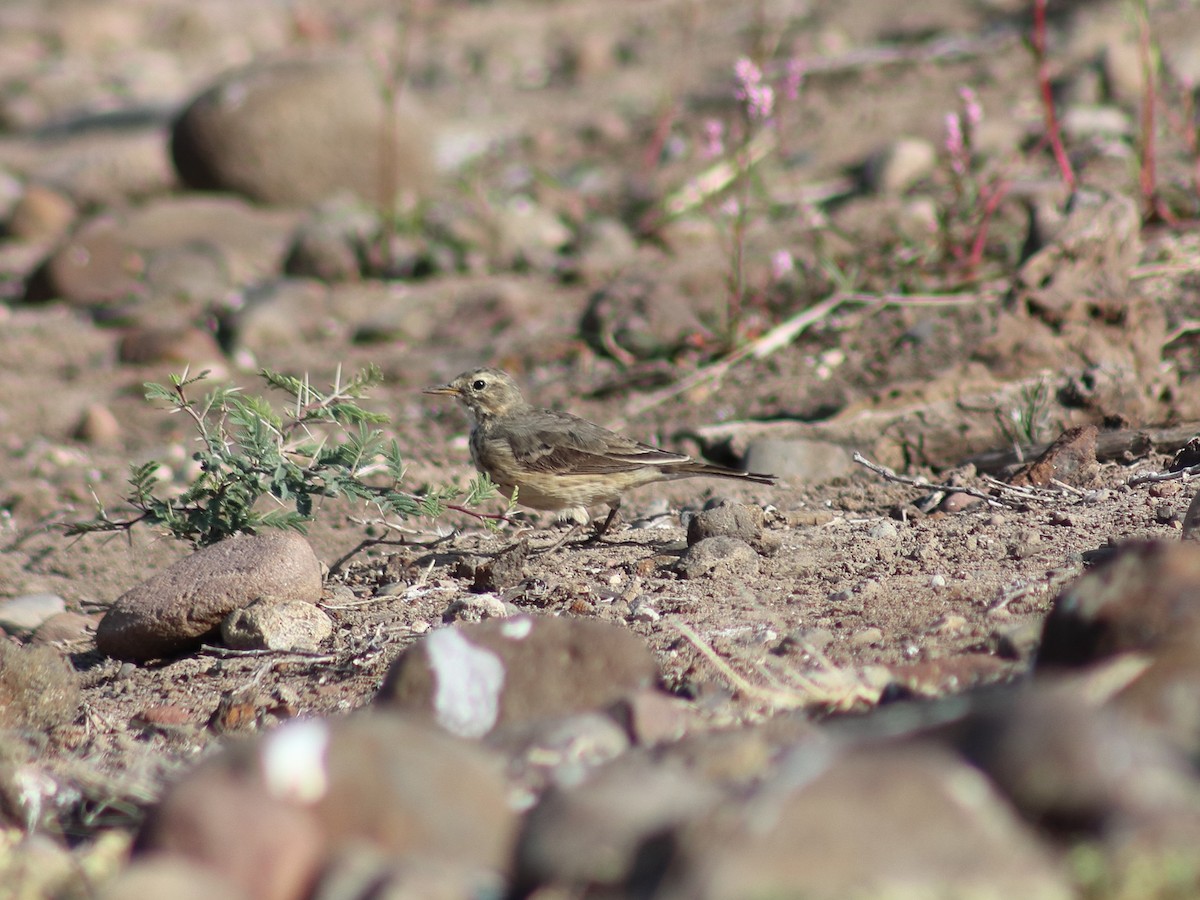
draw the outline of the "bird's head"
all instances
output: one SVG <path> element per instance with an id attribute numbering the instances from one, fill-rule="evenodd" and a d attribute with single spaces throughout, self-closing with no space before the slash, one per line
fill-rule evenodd
<path id="1" fill-rule="evenodd" d="M 492 368 L 481 368 L 462 373 L 447 384 L 425 389 L 424 393 L 454 396 L 479 420 L 507 415 L 523 409 L 528 405 L 515 381 L 505 372 Z"/>

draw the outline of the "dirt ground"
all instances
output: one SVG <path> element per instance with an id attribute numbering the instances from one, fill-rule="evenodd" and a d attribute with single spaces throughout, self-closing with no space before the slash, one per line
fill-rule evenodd
<path id="1" fill-rule="evenodd" d="M 460 209 L 526 196 L 570 226 L 571 239 L 548 257 L 473 271 L 438 271 L 406 284 L 406 297 L 433 322 L 421 332 L 364 339 L 372 311 L 321 291 L 291 310 L 291 339 L 254 346 L 254 363 L 323 381 L 370 363 L 383 367 L 387 382 L 364 405 L 389 415 L 414 488 L 471 477 L 463 411 L 420 390 L 478 364 L 509 369 L 539 405 L 567 409 L 646 441 L 736 465 L 757 440 L 814 441 L 837 453 L 839 473 L 822 482 L 785 473 L 776 487 L 697 479 L 643 488 L 626 497 L 621 526 L 602 541 L 531 553 L 521 574 L 493 591 L 518 609 L 618 621 L 646 638 L 670 691 L 691 699 L 713 725 L 762 719 L 780 703 L 737 686 L 677 625 L 682 624 L 742 678 L 806 702 L 800 675 L 828 691 L 812 716 L 832 715 L 842 697 L 939 696 L 1027 675 L 1039 626 L 1059 588 L 1081 573 L 1094 552 L 1133 537 L 1176 539 L 1193 491 L 1183 481 L 1128 483 L 1166 468 L 1200 414 L 1198 209 L 1184 134 L 1170 126 L 1177 94 L 1161 89 L 1157 179 L 1167 216 L 1147 217 L 1137 167 L 1139 95 L 1113 60 L 1137 54 L 1126 3 L 1052 4 L 1050 67 L 1078 179 L 1098 204 L 1089 219 L 1118 222 L 1101 236 L 1073 232 L 1061 177 L 1048 147 L 1023 2 L 591 3 L 453 4 L 421 12 L 409 62 L 414 91 L 444 119 L 503 133 L 502 148 L 437 189 Z M 329 500 L 309 531 L 317 556 L 332 568 L 323 603 L 335 634 L 317 657 L 236 656 L 217 649 L 141 667 L 103 658 L 85 640 L 66 649 L 84 684 L 84 717 L 55 733 L 52 757 L 86 789 L 65 823 L 84 842 L 108 824 L 131 829 L 165 780 L 220 744 L 211 720 L 221 701 L 253 688 L 260 729 L 298 715 L 340 714 L 370 703 L 390 662 L 472 593 L 475 569 L 516 540 L 544 549 L 559 535 L 546 517 L 527 514 L 494 534 L 466 515 L 403 522 L 390 542 L 351 553 L 369 534 L 363 510 Z M 74 610 L 97 615 L 123 592 L 189 552 L 187 546 L 150 532 L 65 539 L 60 525 L 92 515 L 92 492 L 118 510 L 129 464 L 159 458 L 183 484 L 192 437 L 187 422 L 143 401 L 141 383 L 165 380 L 170 366 L 121 361 L 118 327 L 77 304 L 25 301 L 13 291 L 0 314 L 0 597 L 55 592 Z M 702 201 L 671 221 L 648 219 L 655 206 L 715 164 L 697 152 L 708 119 L 746 128 L 733 71 L 741 56 L 760 58 L 778 88 L 775 145 L 746 188 L 742 256 L 745 299 L 732 351 L 726 339 L 738 217 Z M 719 497 L 763 507 L 770 552 L 689 580 L 674 569 L 686 547 L 684 519 Z M 1068 427 L 1085 424 L 1130 437 L 1086 471 L 1023 495 L 993 485 Z M 980 200 L 967 201 L 946 144 L 946 115 L 962 113 L 968 87 L 982 109 L 969 164 L 974 186 L 1004 184 L 975 264 L 954 251 L 980 236 Z M 1192 66 L 1200 30 L 1193 2 L 1150 3 L 1166 63 Z M 906 476 L 969 486 L 993 498 L 966 506 L 961 495 L 923 507 L 932 489 L 892 482 L 847 458 L 853 450 Z M 368 36 L 319 4 L 309 4 L 310 28 L 353 47 Z M 912 180 L 885 188 L 903 137 L 933 151 Z M 119 435 L 110 443 L 75 438 L 80 417 L 93 404 L 112 412 Z M 602 259 L 597 222 L 617 222 L 633 243 L 614 266 Z M 227 379 L 257 393 L 262 385 L 234 353 Z M 796 99 L 783 96 L 789 59 L 804 64 Z M 1096 109 L 1116 114 L 1115 132 L 1079 122 Z M 823 310 L 792 335 L 772 331 L 812 308 Z M 178 724 L 144 724 L 165 707 L 181 711 Z M 644 347 L 621 331 L 632 327 L 654 338 Z"/>

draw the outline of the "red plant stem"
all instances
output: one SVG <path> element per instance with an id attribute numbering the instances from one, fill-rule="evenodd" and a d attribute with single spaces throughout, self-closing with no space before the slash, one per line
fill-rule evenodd
<path id="1" fill-rule="evenodd" d="M 1043 106 L 1049 142 L 1063 181 L 1069 192 L 1074 193 L 1076 186 L 1076 178 L 1071 164 L 1062 143 L 1057 116 L 1055 110 L 1046 54 L 1046 12 L 1047 0 L 1034 0 L 1034 23 L 1031 42 L 1037 69 L 1037 78 Z"/>
<path id="2" fill-rule="evenodd" d="M 1009 190 L 1009 183 L 1001 180 L 987 198 L 968 260 L 968 272 L 973 275 L 981 262 L 991 221 L 1000 203 Z"/>

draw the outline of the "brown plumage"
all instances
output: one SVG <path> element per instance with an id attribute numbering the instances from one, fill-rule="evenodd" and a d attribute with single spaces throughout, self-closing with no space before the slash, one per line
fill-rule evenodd
<path id="1" fill-rule="evenodd" d="M 704 462 L 630 439 L 570 413 L 536 408 L 527 402 L 511 376 L 495 368 L 481 368 L 465 372 L 446 385 L 429 388 L 425 393 L 455 396 L 468 409 L 473 421 L 470 436 L 471 457 L 477 469 L 490 477 L 508 497 L 517 488 L 517 503 L 536 509 L 570 513 L 586 521 L 586 508 L 605 503 L 611 511 L 597 533 L 602 535 L 612 523 L 624 491 L 654 482 L 700 476 L 731 478 L 773 485 L 775 476 L 739 471 Z"/>

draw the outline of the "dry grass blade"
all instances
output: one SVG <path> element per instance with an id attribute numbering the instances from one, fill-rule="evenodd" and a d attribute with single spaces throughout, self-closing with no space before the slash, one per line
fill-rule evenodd
<path id="1" fill-rule="evenodd" d="M 809 653 L 820 664 L 820 669 L 812 676 L 789 670 L 784 677 L 770 672 L 760 666 L 759 671 L 772 682 L 773 686 L 760 686 L 749 681 L 731 666 L 690 626 L 682 622 L 671 622 L 672 626 L 700 652 L 727 680 L 732 688 L 748 699 L 763 703 L 775 710 L 785 710 L 813 707 L 842 711 L 861 705 L 872 705 L 878 702 L 879 691 L 864 684 L 857 674 L 836 667 L 827 657 L 814 650 Z"/>

